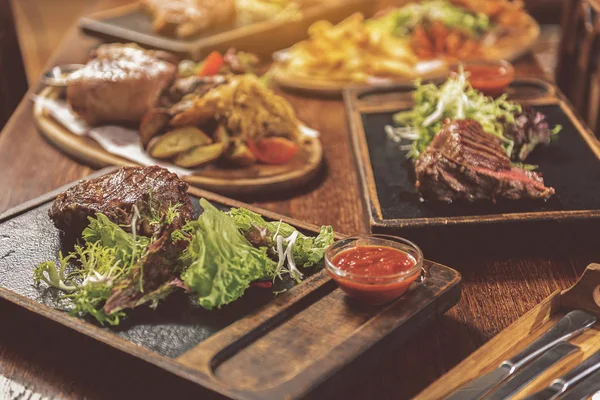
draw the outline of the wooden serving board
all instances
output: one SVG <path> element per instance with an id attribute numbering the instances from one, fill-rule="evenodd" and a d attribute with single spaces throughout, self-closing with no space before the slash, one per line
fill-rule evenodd
<path id="1" fill-rule="evenodd" d="M 588 311 L 600 318 L 600 264 L 590 264 L 576 284 L 570 289 L 563 291 L 557 291 L 521 318 L 483 346 L 421 393 L 415 398 L 425 400 L 446 398 L 464 384 L 498 367 L 502 361 L 510 358 L 522 350 L 548 330 L 568 312 L 576 309 Z M 563 375 L 600 349 L 600 322 L 597 322 L 593 327 L 569 342 L 581 348 L 576 352 L 546 371 L 513 398 L 520 399 L 533 394 L 547 387 L 555 379 Z"/>
<path id="2" fill-rule="evenodd" d="M 256 164 L 249 167 L 239 168 L 225 168 L 214 165 L 210 165 L 182 178 L 191 185 L 224 194 L 232 195 L 249 194 L 279 190 L 285 190 L 300 187 L 314 178 L 320 171 L 323 158 L 323 150 L 319 139 L 309 139 L 301 147 L 294 159 L 284 165 L 276 165 Z M 96 141 L 88 137 L 76 135 L 51 116 L 49 112 L 38 102 L 34 106 L 34 119 L 43 136 L 50 142 L 68 155 L 94 167 L 121 166 L 137 165 L 134 162 L 105 151 Z M 43 98 L 55 99 L 62 95 L 62 88 L 47 87 L 38 95 Z"/>
<path id="3" fill-rule="evenodd" d="M 207 311 L 198 306 L 184 293 L 173 294 L 154 311 L 143 307 L 133 310 L 119 328 L 103 328 L 92 322 L 74 317 L 53 307 L 57 293 L 52 289 L 43 290 L 32 285 L 32 269 L 40 262 L 54 259 L 61 246 L 59 234 L 46 214 L 51 202 L 65 187 L 8 211 L 0 216 L 0 297 L 97 340 L 228 397 L 239 399 L 288 399 L 301 397 L 318 388 L 344 366 L 361 355 L 361 365 L 384 355 L 387 348 L 405 340 L 453 306 L 460 297 L 460 275 L 456 270 L 425 260 L 427 274 L 424 283 L 414 286 L 402 298 L 383 306 L 365 306 L 349 300 L 329 277 L 325 270 L 319 268 L 301 284 L 276 297 L 268 290 L 248 289 L 243 298 L 219 310 Z M 193 188 L 189 190 L 196 206 L 200 197 L 204 197 L 220 208 L 245 207 L 271 220 L 282 220 L 309 234 L 316 235 L 317 227 L 201 190 Z M 108 171 L 104 170 L 91 176 L 98 176 Z"/>
<path id="4" fill-rule="evenodd" d="M 432 201 L 422 201 L 415 187 L 414 165 L 406 158 L 407 152 L 387 138 L 384 129 L 386 125 L 393 125 L 393 115 L 400 111 L 413 108 L 412 92 L 413 87 L 409 85 L 399 85 L 380 88 L 348 90 L 344 96 L 355 156 L 372 231 L 408 234 L 407 229 L 417 234 L 424 228 L 435 228 L 440 232 L 459 227 L 466 233 L 481 235 L 480 228 L 485 225 L 511 224 L 516 222 L 541 223 L 553 224 L 600 217 L 600 144 L 593 134 L 577 117 L 568 103 L 552 84 L 536 79 L 516 79 L 508 89 L 509 99 L 524 105 L 530 105 L 545 114 L 550 125 L 562 125 L 562 130 L 556 139 L 548 146 L 539 146 L 525 162 L 538 166 L 547 185 L 555 188 L 556 194 L 547 201 L 505 201 L 455 202 L 451 204 Z"/>
<path id="5" fill-rule="evenodd" d="M 374 3 L 370 0 L 329 0 L 327 1 L 305 1 L 306 6 L 302 8 L 302 17 L 294 20 L 287 20 L 275 18 L 247 25 L 242 25 L 236 22 L 228 25 L 208 30 L 188 40 L 167 37 L 154 33 L 151 28 L 152 19 L 141 8 L 139 3 L 122 6 L 81 18 L 79 22 L 80 28 L 86 33 L 114 41 L 127 42 L 134 42 L 147 47 L 163 49 L 194 60 L 200 60 L 211 51 L 215 50 L 223 52 L 232 47 L 241 50 L 255 53 L 265 59 L 269 59 L 272 52 L 285 48 L 296 42 L 305 38 L 308 27 L 314 22 L 322 19 L 337 23 L 356 11 L 370 16 L 374 11 Z"/>
<path id="6" fill-rule="evenodd" d="M 280 87 L 293 91 L 327 97 L 339 97 L 345 89 L 354 88 L 367 88 L 386 87 L 392 84 L 410 84 L 415 77 L 399 78 L 386 83 L 368 84 L 346 81 L 337 81 L 313 78 L 309 76 L 299 75 L 293 71 L 288 71 L 284 63 L 276 62 L 273 67 L 273 79 Z M 515 61 L 530 51 L 538 40 L 540 33 L 540 28 L 538 24 L 531 16 L 527 14 L 526 22 L 520 31 L 516 31 L 511 34 L 501 38 L 492 46 L 486 48 L 487 55 L 483 59 L 492 60 L 500 60 Z M 449 73 L 448 64 L 440 68 L 417 77 L 430 80 L 446 77 Z"/>

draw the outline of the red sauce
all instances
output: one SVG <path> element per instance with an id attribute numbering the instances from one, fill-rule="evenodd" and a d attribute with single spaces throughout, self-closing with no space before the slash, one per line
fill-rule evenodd
<path id="1" fill-rule="evenodd" d="M 415 270 L 416 261 L 414 257 L 407 253 L 390 247 L 380 246 L 358 246 L 342 251 L 333 257 L 332 262 L 336 267 L 353 275 L 344 277 L 331 273 L 332 277 L 337 281 L 343 291 L 350 296 L 360 299 L 370 304 L 381 304 L 386 303 L 402 295 L 419 276 L 421 272 L 419 268 Z M 407 275 L 397 275 L 411 270 L 415 271 Z"/>
<path id="2" fill-rule="evenodd" d="M 467 63 L 464 66 L 464 70 L 470 74 L 468 80 L 474 88 L 489 96 L 493 96 L 495 97 L 501 95 L 512 81 L 514 77 L 514 70 L 511 65 L 507 63 L 503 64 L 484 64 L 486 63 L 479 64 L 475 63 L 471 64 Z"/>

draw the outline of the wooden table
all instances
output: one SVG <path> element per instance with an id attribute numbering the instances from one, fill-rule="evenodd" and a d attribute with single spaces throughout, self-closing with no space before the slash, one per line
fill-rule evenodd
<path id="1" fill-rule="evenodd" d="M 460 270 L 463 275 L 463 296 L 459 303 L 435 324 L 423 328 L 420 334 L 398 348 L 390 349 L 386 357 L 357 377 L 349 372 L 336 381 L 335 392 L 340 398 L 356 398 L 401 399 L 413 396 L 554 291 L 572 284 L 588 263 L 599 259 L 600 251 L 583 239 L 594 236 L 589 226 L 573 231 L 581 234 L 573 241 L 561 230 L 534 233 L 544 244 L 546 236 L 552 245 L 527 247 L 532 234 L 516 232 L 513 238 L 524 244 L 517 253 L 500 242 L 490 252 L 477 250 L 474 244 L 455 239 L 451 246 L 446 243 L 443 251 L 427 253 L 427 257 Z M 33 315 L 5 301 L 0 301 L 0 379 L 9 378 L 36 392 L 63 399 L 96 398 L 189 398 L 203 395 L 202 390 L 194 385 L 60 326 Z M 326 158 L 326 169 L 323 179 L 301 191 L 278 194 L 274 197 L 242 199 L 307 222 L 333 225 L 338 232 L 351 233 L 368 232 L 342 102 L 335 100 L 321 100 L 286 95 L 297 111 L 300 119 L 321 132 Z M 88 174 L 93 170 L 70 159 L 46 142 L 37 131 L 32 120 L 32 103 L 25 99 L 0 135 L 0 212 Z M 96 41 L 72 30 L 49 64 L 80 62 Z M 516 63 L 520 75 L 540 75 L 541 71 L 531 55 Z M 488 230 L 483 240 L 494 244 L 495 232 Z M 35 85 L 30 91 L 38 91 L 41 86 Z"/>

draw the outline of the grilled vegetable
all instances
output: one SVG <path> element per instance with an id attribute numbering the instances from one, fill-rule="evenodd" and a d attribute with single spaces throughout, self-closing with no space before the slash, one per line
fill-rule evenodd
<path id="1" fill-rule="evenodd" d="M 166 109 L 158 108 L 154 108 L 145 115 L 141 121 L 139 129 L 139 133 L 142 144 L 146 150 L 152 138 L 164 132 L 167 127 L 171 117 Z"/>
<path id="2" fill-rule="evenodd" d="M 168 159 L 179 154 L 198 146 L 205 146 L 210 144 L 214 141 L 200 129 L 190 126 L 175 129 L 160 137 L 150 146 L 150 155 L 155 158 L 162 159 Z"/>
<path id="3" fill-rule="evenodd" d="M 260 140 L 256 142 L 248 137 L 247 141 L 248 147 L 258 160 L 266 164 L 284 164 L 289 162 L 296 154 L 299 148 L 297 144 L 287 139 L 280 137 L 268 137 Z"/>
<path id="4" fill-rule="evenodd" d="M 214 161 L 218 159 L 223 153 L 226 147 L 225 143 L 216 143 L 208 145 L 194 147 L 176 156 L 173 162 L 177 165 L 184 168 L 199 167 Z"/>
<path id="5" fill-rule="evenodd" d="M 202 65 L 198 74 L 200 76 L 210 76 L 218 74 L 220 69 L 224 62 L 223 56 L 217 51 L 213 51 L 207 56 Z"/>
<path id="6" fill-rule="evenodd" d="M 242 167 L 251 165 L 256 163 L 257 159 L 255 155 L 249 149 L 245 144 L 238 142 L 231 144 L 228 150 L 224 155 L 224 159 L 230 164 L 237 167 Z"/>
<path id="7" fill-rule="evenodd" d="M 230 138 L 226 128 L 222 125 L 218 125 L 213 135 L 215 142 L 227 144 L 229 144 L 230 140 Z"/>
<path id="8" fill-rule="evenodd" d="M 169 125 L 173 127 L 196 126 L 206 123 L 213 119 L 217 111 L 213 104 L 212 104 L 200 98 L 192 101 L 186 101 L 187 107 L 182 111 L 174 115 L 172 119 L 170 120 Z M 178 105 L 174 105 L 173 109 Z"/>

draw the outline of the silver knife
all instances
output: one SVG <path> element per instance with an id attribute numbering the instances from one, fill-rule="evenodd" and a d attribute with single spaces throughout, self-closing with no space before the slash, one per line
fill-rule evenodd
<path id="1" fill-rule="evenodd" d="M 526 398 L 525 400 L 553 400 L 587 377 L 600 369 L 600 351 L 599 351 L 590 357 L 563 376 L 555 380 L 546 388 Z"/>
<path id="2" fill-rule="evenodd" d="M 561 400 L 581 400 L 586 399 L 593 395 L 600 390 L 600 371 L 596 371 L 596 372 L 586 378 L 578 384 L 572 389 L 566 392 L 561 398 Z"/>
<path id="3" fill-rule="evenodd" d="M 529 362 L 559 342 L 564 341 L 577 336 L 596 322 L 596 317 L 584 311 L 576 310 L 568 313 L 555 325 L 547 332 L 514 357 L 508 360 L 503 361 L 498 368 L 472 381 L 460 388 L 447 399 L 451 400 L 472 400 L 479 399 L 501 382 Z"/>
<path id="4" fill-rule="evenodd" d="M 549 368 L 570 354 L 578 350 L 580 348 L 567 342 L 562 342 L 548 350 L 535 360 L 514 375 L 511 379 L 504 383 L 497 389 L 489 395 L 484 396 L 488 400 L 500 400 L 509 399 Z"/>

